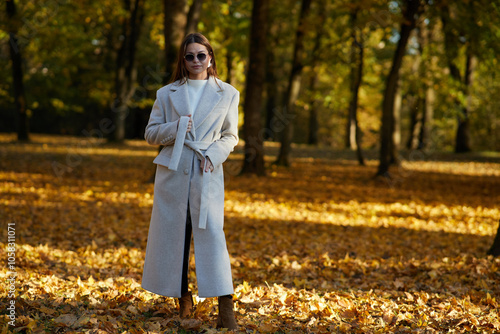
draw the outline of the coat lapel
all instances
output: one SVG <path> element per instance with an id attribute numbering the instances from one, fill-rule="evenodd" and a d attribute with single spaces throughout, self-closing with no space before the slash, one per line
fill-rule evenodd
<path id="1" fill-rule="evenodd" d="M 188 91 L 187 84 L 178 85 L 178 81 L 172 85 L 170 89 L 172 91 L 169 95 L 170 100 L 175 111 L 179 116 L 186 116 L 191 113 L 191 109 L 189 100 L 188 95 Z"/>
<path id="2" fill-rule="evenodd" d="M 223 90 L 217 85 L 215 77 L 209 78 L 206 86 L 203 92 L 196 110 L 194 114 L 193 119 L 194 127 L 197 128 L 201 125 L 213 109 L 219 102 L 221 99 Z"/>

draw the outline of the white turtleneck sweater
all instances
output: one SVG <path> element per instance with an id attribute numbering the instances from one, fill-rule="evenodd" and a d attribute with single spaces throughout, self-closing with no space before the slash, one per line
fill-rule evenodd
<path id="1" fill-rule="evenodd" d="M 209 80 L 196 80 L 188 79 L 187 81 L 188 89 L 188 93 L 190 102 L 191 110 L 191 115 L 194 116 L 194 114 L 197 108 L 204 89 L 208 81 Z"/>

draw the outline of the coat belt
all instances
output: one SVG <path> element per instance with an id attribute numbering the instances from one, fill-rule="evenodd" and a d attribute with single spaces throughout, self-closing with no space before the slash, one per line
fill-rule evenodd
<path id="1" fill-rule="evenodd" d="M 212 144 L 209 142 L 197 141 L 193 141 L 186 139 L 187 129 L 189 117 L 185 116 L 182 116 L 179 121 L 177 133 L 171 158 L 168 167 L 170 170 L 177 171 L 178 166 L 182 152 L 182 146 L 186 146 L 195 152 L 202 162 L 205 157 L 202 151 L 207 149 Z M 209 196 L 209 190 L 211 171 L 205 172 L 206 166 L 203 166 L 202 179 L 202 185 L 200 201 L 199 229 L 206 229 L 207 218 L 208 214 Z"/>

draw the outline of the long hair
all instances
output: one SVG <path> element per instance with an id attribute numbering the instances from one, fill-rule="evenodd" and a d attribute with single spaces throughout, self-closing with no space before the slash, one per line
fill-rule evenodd
<path id="1" fill-rule="evenodd" d="M 199 33 L 191 33 L 186 36 L 183 41 L 179 49 L 176 68 L 170 82 L 174 82 L 180 79 L 180 85 L 186 83 L 189 73 L 185 65 L 184 58 L 187 46 L 193 43 L 197 43 L 202 45 L 206 47 L 208 53 L 211 57 L 211 66 L 207 70 L 209 78 L 212 76 L 216 78 L 220 78 L 217 73 L 217 68 L 213 49 L 208 40 L 205 36 Z"/>

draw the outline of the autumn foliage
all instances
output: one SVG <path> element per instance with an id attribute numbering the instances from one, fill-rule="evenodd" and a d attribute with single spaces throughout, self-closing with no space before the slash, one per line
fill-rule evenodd
<path id="1" fill-rule="evenodd" d="M 495 235 L 500 214 L 500 163 L 498 157 L 470 162 L 456 155 L 440 155 L 439 162 L 409 160 L 393 170 L 393 179 L 374 178 L 377 162 L 369 159 L 363 168 L 348 153 L 299 148 L 290 169 L 270 167 L 266 177 L 237 176 L 243 158 L 240 149 L 226 163 L 226 232 L 234 276 L 237 321 L 243 333 L 500 333 L 500 259 L 485 255 Z M 0 218 L 3 226 L 15 222 L 16 236 L 16 329 L 8 325 L 6 291 L 1 289 L 0 332 L 43 333 L 215 333 L 216 300 L 197 298 L 194 318 L 179 320 L 175 300 L 146 292 L 140 286 L 154 186 L 147 182 L 154 170 L 152 162 L 157 150 L 141 141 L 129 141 L 122 145 L 107 144 L 97 139 L 35 135 L 32 143 L 14 143 L 14 136 L 2 135 L 0 141 Z M 0 254 L 6 264 L 7 230 L 3 227 Z M 196 295 L 196 274 L 190 270 L 191 287 Z M 1 272 L 3 284 L 6 273 L 5 266 Z"/>

